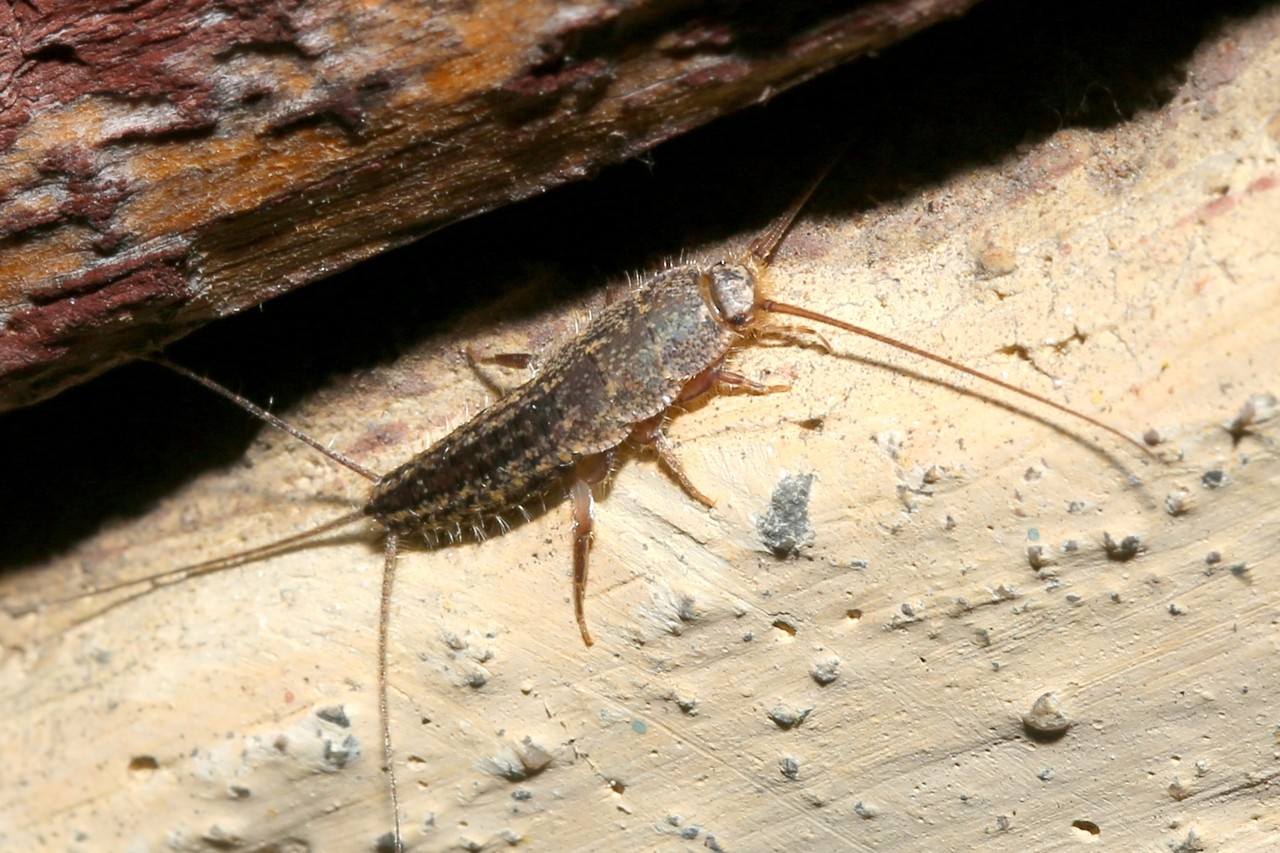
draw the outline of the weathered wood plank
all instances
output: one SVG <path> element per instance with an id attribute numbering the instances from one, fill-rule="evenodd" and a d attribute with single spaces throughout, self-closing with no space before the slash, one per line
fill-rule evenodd
<path id="1" fill-rule="evenodd" d="M 170 341 L 209 320 L 241 310 L 455 221 L 590 174 L 706 122 L 966 10 L 977 0 L 883 0 L 867 3 L 630 3 L 503 0 L 456 4 L 330 2 L 224 3 L 205 0 L 113 5 L 87 15 L 81 3 L 6 4 L 0 11 L 0 41 L 6 45 L 0 124 L 0 409 L 26 404 Z"/>

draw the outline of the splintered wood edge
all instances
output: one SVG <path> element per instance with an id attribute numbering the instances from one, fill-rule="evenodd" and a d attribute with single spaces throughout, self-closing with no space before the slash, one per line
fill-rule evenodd
<path id="1" fill-rule="evenodd" d="M 0 410 L 31 403 L 176 339 L 203 323 L 244 309 L 464 218 L 594 173 L 726 113 L 761 100 L 847 60 L 878 50 L 934 23 L 963 14 L 976 0 L 882 0 L 850 9 L 795 7 L 784 14 L 765 3 L 752 16 L 685 3 L 488 2 L 437 6 L 424 21 L 421 6 L 336 2 L 202 20 L 172 3 L 52 20 L 44 9 L 19 44 L 27 64 L 0 122 L 0 383 Z M 21 34 L 27 6 L 12 12 Z"/>
<path id="2" fill-rule="evenodd" d="M 938 349 L 1159 440 L 1160 466 L 1055 415 L 1044 422 L 972 399 L 931 369 L 832 332 L 833 350 L 752 348 L 734 362 L 739 370 L 794 385 L 789 396 L 716 398 L 670 425 L 693 480 L 720 501 L 712 512 L 692 504 L 647 460 L 628 461 L 600 503 L 588 611 L 599 645 L 579 647 L 569 602 L 568 520 L 562 507 L 491 542 L 404 554 L 393 612 L 391 704 L 407 842 L 418 851 L 505 844 L 537 849 L 688 849 L 690 837 L 729 848 L 1064 849 L 1097 837 L 1118 849 L 1192 842 L 1214 849 L 1264 849 L 1278 840 L 1269 806 L 1274 779 L 1274 612 L 1280 597 L 1271 533 L 1280 521 L 1276 427 L 1264 393 L 1277 391 L 1277 123 L 1270 97 L 1280 77 L 1280 20 L 1273 11 L 1227 29 L 1199 51 L 1184 89 L 1164 110 L 1105 131 L 1067 130 L 1029 148 L 1018 161 L 972 171 L 862 218 L 806 217 L 782 248 L 770 280 L 774 294 Z M 390 827 L 376 713 L 374 647 L 380 560 L 371 539 L 351 540 L 184 585 L 67 626 L 102 603 L 4 619 L 6 739 L 19 745 L 3 791 L 4 845 L 28 850 L 150 845 L 365 850 Z M 8 579 L 4 599 L 171 567 L 175 554 L 203 557 L 293 531 L 336 508 L 280 499 L 282 491 L 359 499 L 360 489 L 308 454 L 270 435 L 235 469 L 202 477 L 132 524 L 108 530 L 43 570 Z M 438 434 L 486 393 L 456 354 L 467 341 L 513 351 L 548 324 L 571 328 L 573 312 L 467 338 L 448 333 L 401 361 L 315 395 L 289 414 L 382 468 L 407 454 L 374 439 L 425 426 Z M 786 476 L 808 476 L 811 541 L 789 560 L 767 553 L 756 527 Z M 1252 398 L 1259 414 L 1237 444 L 1226 428 Z"/>

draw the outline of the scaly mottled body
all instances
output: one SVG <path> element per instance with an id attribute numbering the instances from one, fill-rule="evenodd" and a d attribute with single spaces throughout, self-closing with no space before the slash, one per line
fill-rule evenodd
<path id="1" fill-rule="evenodd" d="M 611 452 L 630 437 L 639 425 L 666 412 L 694 378 L 717 366 L 735 342 L 754 302 L 754 275 L 744 266 L 716 266 L 709 270 L 684 265 L 653 277 L 604 310 L 582 334 L 551 355 L 540 374 L 480 413 L 426 450 L 381 478 L 364 511 L 395 533 L 442 532 L 450 535 L 477 528 L 565 481 L 579 465 Z"/>

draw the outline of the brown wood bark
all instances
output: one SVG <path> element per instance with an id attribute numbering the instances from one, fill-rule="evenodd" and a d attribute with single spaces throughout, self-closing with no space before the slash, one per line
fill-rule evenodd
<path id="1" fill-rule="evenodd" d="M 0 325 L 0 409 L 26 404 L 176 338 L 199 324 L 238 311 L 454 221 L 587 175 L 710 120 L 964 11 L 977 0 L 884 0 L 866 3 L 630 3 L 491 0 L 460 4 L 167 1 L 85 11 L 84 3 L 3 4 L 0 14 Z"/>

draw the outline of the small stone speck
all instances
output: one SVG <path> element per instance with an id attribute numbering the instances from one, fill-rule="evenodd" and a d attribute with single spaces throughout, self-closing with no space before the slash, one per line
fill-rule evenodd
<path id="1" fill-rule="evenodd" d="M 339 705 L 321 708 L 316 711 L 316 716 L 320 719 L 342 728 L 350 728 L 350 721 L 344 707 Z"/>
<path id="2" fill-rule="evenodd" d="M 1192 499 L 1191 492 L 1185 489 L 1177 489 L 1166 496 L 1164 503 L 1166 513 L 1171 516 L 1176 517 L 1184 514 L 1190 510 Z"/>
<path id="3" fill-rule="evenodd" d="M 1031 545 L 1027 547 L 1026 552 L 1029 565 L 1034 570 L 1039 571 L 1052 564 L 1052 558 L 1047 555 L 1042 545 Z"/>
<path id="4" fill-rule="evenodd" d="M 803 723 L 814 709 L 812 707 L 801 709 L 785 704 L 777 704 L 767 712 L 767 717 L 781 729 L 791 729 Z"/>
<path id="5" fill-rule="evenodd" d="M 1172 853 L 1203 853 L 1206 849 L 1205 845 L 1198 835 L 1195 829 L 1191 829 L 1183 839 L 1175 845 L 1171 845 L 1171 849 Z"/>
<path id="6" fill-rule="evenodd" d="M 1204 473 L 1201 478 L 1202 486 L 1207 489 L 1214 489 L 1223 487 L 1227 481 L 1227 477 L 1226 472 L 1221 469 L 1213 469 Z"/>
<path id="7" fill-rule="evenodd" d="M 832 656 L 832 657 L 817 661 L 813 665 L 810 670 L 810 674 L 814 681 L 823 686 L 827 685 L 835 681 L 838 676 L 838 671 L 841 662 L 838 657 Z"/>
<path id="8" fill-rule="evenodd" d="M 359 758 L 362 753 L 358 742 L 353 736 L 347 735 L 339 745 L 332 740 L 325 740 L 323 752 L 323 759 L 326 764 L 335 769 L 343 769 L 351 762 Z"/>
<path id="9" fill-rule="evenodd" d="M 1060 737 L 1070 728 L 1071 722 L 1062 709 L 1060 701 L 1054 692 L 1048 692 L 1041 695 L 1033 704 L 1031 708 L 1022 718 L 1023 725 L 1028 732 L 1043 739 Z"/>
<path id="10" fill-rule="evenodd" d="M 1017 268 L 1017 258 L 1013 251 L 1006 247 L 996 246 L 991 246 L 984 249 L 978 254 L 977 263 L 979 272 L 986 277 L 1002 277 L 1012 274 Z"/>
<path id="11" fill-rule="evenodd" d="M 785 475 L 775 488 L 767 510 L 757 523 L 757 529 L 765 546 L 776 556 L 782 558 L 793 556 L 803 547 L 813 544 L 815 534 L 809 523 L 808 508 L 813 477 L 810 475 Z"/>
<path id="12" fill-rule="evenodd" d="M 1140 537 L 1133 535 L 1125 536 L 1117 543 L 1108 533 L 1104 532 L 1103 537 L 1103 546 L 1108 558 L 1114 561 L 1120 562 L 1127 561 L 1138 555 L 1143 549 Z"/>

